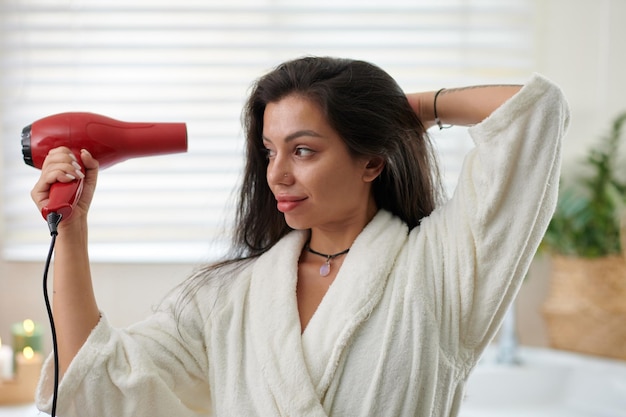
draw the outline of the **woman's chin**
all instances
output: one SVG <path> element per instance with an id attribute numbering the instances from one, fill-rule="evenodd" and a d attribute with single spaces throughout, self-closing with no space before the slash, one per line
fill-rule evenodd
<path id="1" fill-rule="evenodd" d="M 311 228 L 310 222 L 306 221 L 300 217 L 292 215 L 288 213 L 285 213 L 284 217 L 286 222 L 289 227 L 295 230 L 307 230 Z"/>

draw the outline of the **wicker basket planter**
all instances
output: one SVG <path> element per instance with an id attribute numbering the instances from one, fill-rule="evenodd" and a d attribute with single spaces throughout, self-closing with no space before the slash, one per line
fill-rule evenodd
<path id="1" fill-rule="evenodd" d="M 626 360 L 626 262 L 623 256 L 614 256 L 592 259 L 558 256 L 554 256 L 552 262 L 552 273 L 549 294 L 544 305 L 543 312 L 547 324 L 549 341 L 552 347 L 577 352 Z"/>

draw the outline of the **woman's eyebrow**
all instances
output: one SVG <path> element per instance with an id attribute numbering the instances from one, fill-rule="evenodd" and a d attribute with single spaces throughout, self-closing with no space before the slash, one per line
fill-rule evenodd
<path id="1" fill-rule="evenodd" d="M 284 141 L 287 142 L 291 141 L 300 137 L 305 136 L 316 137 L 320 138 L 323 136 L 318 133 L 314 131 L 310 130 L 301 130 L 294 132 L 285 137 Z M 264 135 L 263 135 L 261 140 L 266 141 L 272 143 L 272 141 Z"/>

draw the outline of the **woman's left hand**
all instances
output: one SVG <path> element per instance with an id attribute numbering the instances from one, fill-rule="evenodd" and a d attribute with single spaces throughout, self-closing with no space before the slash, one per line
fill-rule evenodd
<path id="1" fill-rule="evenodd" d="M 430 91 L 428 92 L 411 93 L 406 95 L 407 98 L 413 110 L 421 121 L 425 129 L 428 129 L 436 124 L 433 110 L 434 91 Z"/>

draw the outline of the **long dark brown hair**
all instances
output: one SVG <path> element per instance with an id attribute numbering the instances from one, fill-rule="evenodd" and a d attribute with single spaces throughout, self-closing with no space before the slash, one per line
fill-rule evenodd
<path id="1" fill-rule="evenodd" d="M 283 214 L 278 211 L 266 179 L 267 159 L 262 139 L 264 111 L 268 103 L 276 102 L 289 95 L 296 94 L 317 104 L 331 126 L 345 142 L 353 156 L 380 157 L 385 161 L 384 169 L 372 185 L 377 208 L 386 209 L 404 221 L 411 230 L 432 212 L 443 196 L 443 189 L 432 145 L 422 123 L 410 106 L 405 94 L 391 76 L 377 66 L 363 61 L 325 57 L 304 57 L 283 63 L 256 81 L 243 111 L 242 120 L 246 137 L 246 166 L 240 191 L 234 228 L 232 252 L 228 260 L 202 269 L 196 274 L 205 277 L 221 267 L 258 256 L 268 250 L 290 231 Z"/>
<path id="2" fill-rule="evenodd" d="M 292 93 L 307 98 L 319 106 L 329 123 L 344 141 L 353 156 L 380 157 L 385 161 L 385 167 L 373 184 L 373 192 L 377 206 L 395 214 L 412 228 L 418 225 L 421 219 L 430 214 L 438 203 L 441 196 L 442 187 L 433 150 L 423 125 L 409 104 L 405 94 L 391 76 L 378 67 L 364 61 L 323 57 L 305 57 L 284 63 L 256 81 L 244 110 L 243 119 L 246 135 L 246 168 L 240 193 L 235 229 L 234 244 L 242 256 L 254 256 L 265 252 L 290 231 L 283 214 L 276 209 L 276 202 L 266 180 L 267 159 L 262 139 L 264 111 L 268 103 L 276 102 Z"/>

